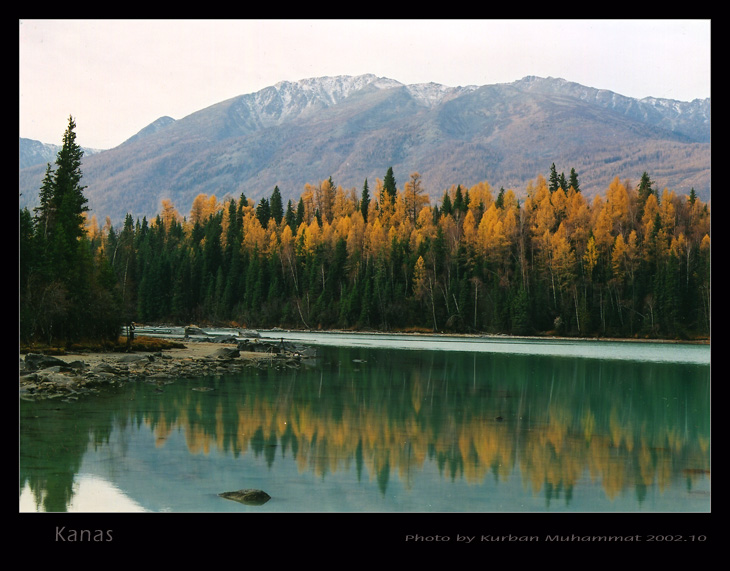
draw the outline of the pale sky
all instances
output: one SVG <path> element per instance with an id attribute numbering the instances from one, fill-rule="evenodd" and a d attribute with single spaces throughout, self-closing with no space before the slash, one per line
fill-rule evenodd
<path id="1" fill-rule="evenodd" d="M 105 150 L 118 145 L 161 116 L 180 118 L 232 97 L 252 93 L 276 83 L 314 77 L 371 73 L 407 84 L 433 82 L 451 86 L 508 83 L 529 75 L 556 77 L 635 98 L 656 97 L 687 101 L 710 96 L 710 20 L 214 20 L 19 20 L 19 136 L 60 145 L 70 114 L 75 119 L 78 145 Z"/>

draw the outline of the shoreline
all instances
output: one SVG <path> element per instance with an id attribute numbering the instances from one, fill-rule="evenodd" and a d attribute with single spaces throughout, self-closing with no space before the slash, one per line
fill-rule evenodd
<path id="1" fill-rule="evenodd" d="M 78 350 L 57 356 L 28 353 L 24 357 L 20 354 L 19 371 L 19 395 L 22 400 L 35 400 L 58 398 L 67 401 L 74 401 L 86 395 L 99 393 L 102 389 L 138 381 L 162 384 L 173 382 L 178 379 L 235 374 L 247 368 L 299 368 L 306 357 L 293 346 L 278 347 L 276 343 L 261 342 L 255 347 L 224 341 L 183 341 L 181 347 L 166 348 L 154 351 L 136 351 L 128 353 Z"/>
<path id="2" fill-rule="evenodd" d="M 234 374 L 246 368 L 293 368 L 301 366 L 304 360 L 312 355 L 299 344 L 270 337 L 240 338 L 222 333 L 209 334 L 202 331 L 199 339 L 174 338 L 175 346 L 124 353 L 109 351 L 72 350 L 56 357 L 35 353 L 20 354 L 19 379 L 20 399 L 32 400 L 61 397 L 67 400 L 76 400 L 85 394 L 96 393 L 104 386 L 113 386 L 132 381 L 165 383 L 184 378 Z M 597 338 L 551 336 L 515 336 L 496 334 L 477 334 L 367 331 L 292 329 L 260 329 L 264 333 L 372 336 L 459 339 L 558 341 L 711 345 L 710 339 L 689 341 L 652 339 Z"/>

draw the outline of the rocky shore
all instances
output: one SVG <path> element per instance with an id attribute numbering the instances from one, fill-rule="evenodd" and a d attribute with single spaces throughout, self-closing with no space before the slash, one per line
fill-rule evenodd
<path id="1" fill-rule="evenodd" d="M 51 398 L 74 400 L 110 387 L 133 381 L 162 382 L 171 382 L 175 379 L 234 374 L 248 368 L 298 368 L 311 355 L 303 348 L 284 343 L 243 340 L 235 343 L 205 342 L 194 341 L 182 343 L 183 348 L 178 348 L 155 352 L 111 353 L 82 353 L 57 357 L 33 353 L 21 355 L 19 365 L 19 391 L 21 399 L 32 400 Z"/>

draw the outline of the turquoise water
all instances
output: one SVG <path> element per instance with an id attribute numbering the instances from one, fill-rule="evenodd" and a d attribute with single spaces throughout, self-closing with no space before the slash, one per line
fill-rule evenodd
<path id="1" fill-rule="evenodd" d="M 162 386 L 140 381 L 79 402 L 48 401 L 20 403 L 20 511 L 74 512 L 255 513 L 705 513 L 710 511 L 710 346 L 675 344 L 463 339 L 416 336 L 373 336 L 271 332 L 263 334 L 318 345 L 318 359 L 303 369 L 251 371 L 235 376 L 181 380 Z M 218 497 L 218 493 L 245 488 L 263 489 L 272 499 L 256 507 Z"/>

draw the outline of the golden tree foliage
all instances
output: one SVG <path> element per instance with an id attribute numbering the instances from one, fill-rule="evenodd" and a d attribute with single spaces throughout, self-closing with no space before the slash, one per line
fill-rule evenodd
<path id="1" fill-rule="evenodd" d="M 405 214 L 410 221 L 415 225 L 419 214 L 422 208 L 429 203 L 429 198 L 423 187 L 421 175 L 417 172 L 410 174 L 410 180 L 405 184 L 404 195 L 404 202 Z"/>
<path id="2" fill-rule="evenodd" d="M 213 195 L 209 196 L 203 193 L 196 196 L 192 204 L 189 219 L 194 226 L 196 223 L 203 224 L 206 220 L 219 211 L 222 207 L 222 205 L 218 203 L 217 198 Z M 170 203 L 169 205 L 173 211 L 175 207 Z M 163 210 L 165 207 L 163 204 Z"/>
<path id="3" fill-rule="evenodd" d="M 173 222 L 180 223 L 182 222 L 182 217 L 175 207 L 172 201 L 168 199 L 163 199 L 161 202 L 161 210 L 160 217 L 166 231 L 168 231 Z M 199 195 L 201 200 L 205 200 L 205 195 Z"/>
<path id="4" fill-rule="evenodd" d="M 572 331 L 605 326 L 605 316 L 613 312 L 639 320 L 646 312 L 653 320 L 659 304 L 674 300 L 646 290 L 659 287 L 659 280 L 636 279 L 659 269 L 671 255 L 682 261 L 683 283 L 689 289 L 709 266 L 710 208 L 693 195 L 680 198 L 666 188 L 660 199 L 653 190 L 639 200 L 638 191 L 615 177 L 604 192 L 590 200 L 575 188 L 551 190 L 543 175 L 527 185 L 527 196 L 521 201 L 513 189 L 501 190 L 497 200 L 486 180 L 463 191 L 462 185 L 453 185 L 443 193 L 453 202 L 432 207 L 418 172 L 413 172 L 401 191 L 385 192 L 379 179 L 364 219 L 355 189 L 345 190 L 328 180 L 305 185 L 300 200 L 304 213 L 296 228 L 290 215 L 281 220 L 259 220 L 261 209 L 231 200 L 222 205 L 214 197 L 201 194 L 195 197 L 185 232 L 190 238 L 193 226 L 219 215 L 222 247 L 231 236 L 241 237 L 241 251 L 280 259 L 282 275 L 270 276 L 263 271 L 259 290 L 267 294 L 267 280 L 276 278 L 282 306 L 289 305 L 302 321 L 334 299 L 326 317 L 350 326 L 367 323 L 371 315 L 419 314 L 411 295 L 426 305 L 434 326 L 449 321 L 459 328 L 500 327 L 518 320 L 525 324 L 538 313 L 544 329 L 546 323 L 568 323 Z M 703 282 L 696 287 L 704 296 L 702 309 L 694 309 L 693 320 L 703 319 L 701 312 L 709 313 L 709 287 Z M 160 218 L 167 227 L 180 217 L 171 202 L 165 201 Z M 357 298 L 374 294 L 360 289 L 364 277 L 379 280 L 376 300 Z M 318 275 L 316 296 L 298 297 L 314 282 L 311 275 Z M 259 303 L 244 290 L 231 303 Z M 540 290 L 540 304 L 528 303 L 534 289 Z M 335 260 L 332 280 L 326 275 Z M 316 273 L 306 266 L 316 262 Z"/>
<path id="5" fill-rule="evenodd" d="M 426 293 L 426 278 L 427 280 L 425 262 L 422 256 L 419 256 L 415 265 L 412 279 L 413 283 L 413 291 L 417 299 L 422 299 Z"/>

